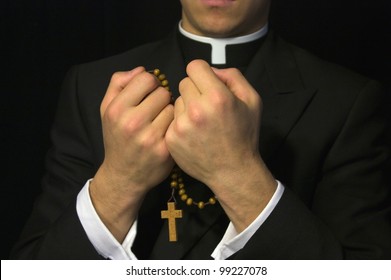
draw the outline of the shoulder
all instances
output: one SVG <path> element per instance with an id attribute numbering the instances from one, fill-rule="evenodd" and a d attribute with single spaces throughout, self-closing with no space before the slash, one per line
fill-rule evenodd
<path id="1" fill-rule="evenodd" d="M 74 105 L 77 103 L 81 110 L 87 114 L 90 113 L 94 115 L 99 113 L 99 106 L 106 92 L 112 76 L 115 72 L 122 71 L 128 71 L 139 66 L 144 66 L 149 57 L 159 49 L 160 41 L 145 44 L 119 54 L 86 63 L 75 65 L 69 70 L 63 80 L 61 93 L 59 96 L 59 106 L 70 103 Z"/>
<path id="2" fill-rule="evenodd" d="M 115 72 L 120 71 L 127 71 L 139 66 L 143 66 L 143 65 L 150 54 L 156 52 L 161 42 L 157 40 L 157 42 L 148 43 L 134 48 L 122 53 L 83 64 L 77 65 L 77 68 L 79 68 L 79 75 L 87 76 L 96 75 L 111 75 Z"/>
<path id="3" fill-rule="evenodd" d="M 378 108 L 382 102 L 386 100 L 384 86 L 376 80 L 361 74 L 353 70 L 333 62 L 328 61 L 316 55 L 305 49 L 286 41 L 280 37 L 276 36 L 276 41 L 279 48 L 289 56 L 297 72 L 302 84 L 305 89 L 311 89 L 316 93 L 316 97 L 314 101 L 319 101 L 318 103 L 325 107 L 334 108 L 332 109 L 337 115 L 337 111 L 348 112 L 352 107 L 356 103 L 366 104 L 374 108 Z"/>
<path id="4" fill-rule="evenodd" d="M 145 64 L 149 57 L 158 51 L 161 43 L 159 40 L 155 42 L 149 43 L 136 47 L 125 52 L 86 63 L 75 65 L 68 71 L 63 83 L 63 87 L 75 89 L 80 98 L 89 100 L 103 97 L 112 76 L 115 72 L 124 71 L 129 71 L 139 66 L 146 66 Z"/>
<path id="5" fill-rule="evenodd" d="M 346 118 L 350 111 L 355 108 L 361 108 L 360 111 L 368 110 L 377 111 L 382 105 L 386 99 L 384 88 L 379 82 L 345 67 L 321 58 L 318 56 L 275 35 L 273 39 L 273 47 L 277 50 L 275 56 L 288 62 L 283 64 L 287 68 L 293 69 L 291 72 L 295 73 L 295 77 L 300 80 L 301 88 L 306 91 L 310 91 L 314 93 L 311 104 L 317 113 L 325 112 L 325 115 L 332 113 L 333 117 L 338 118 L 342 120 Z"/>
<path id="6" fill-rule="evenodd" d="M 302 81 L 306 87 L 316 88 L 325 92 L 345 93 L 352 92 L 359 92 L 369 84 L 379 88 L 382 86 L 378 82 L 353 70 L 333 62 L 328 61 L 302 48 L 288 42 L 287 42 L 280 38 L 281 41 L 293 56 Z"/>

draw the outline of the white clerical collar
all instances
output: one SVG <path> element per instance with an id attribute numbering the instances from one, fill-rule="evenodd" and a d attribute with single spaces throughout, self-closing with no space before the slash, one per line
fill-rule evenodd
<path id="1" fill-rule="evenodd" d="M 181 20 L 179 23 L 179 31 L 185 36 L 193 40 L 200 42 L 209 44 L 212 46 L 211 63 L 214 64 L 226 64 L 226 46 L 229 45 L 247 43 L 261 38 L 267 34 L 268 30 L 268 24 L 267 24 L 259 30 L 253 33 L 246 35 L 237 37 L 229 38 L 218 38 L 206 37 L 197 35 L 190 33 L 182 28 Z"/>

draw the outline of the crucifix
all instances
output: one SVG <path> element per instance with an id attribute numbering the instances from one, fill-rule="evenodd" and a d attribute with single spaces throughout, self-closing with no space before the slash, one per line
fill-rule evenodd
<path id="1" fill-rule="evenodd" d="M 176 224 L 176 218 L 182 218 L 182 210 L 176 210 L 175 207 L 175 203 L 173 202 L 168 202 L 167 204 L 168 210 L 165 210 L 161 211 L 161 218 L 164 219 L 168 219 L 169 235 L 169 241 L 171 242 L 175 242 L 177 241 Z"/>

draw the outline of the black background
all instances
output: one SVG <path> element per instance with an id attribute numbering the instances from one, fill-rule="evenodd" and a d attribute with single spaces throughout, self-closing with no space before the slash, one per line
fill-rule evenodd
<path id="1" fill-rule="evenodd" d="M 34 198 L 40 192 L 40 182 L 44 168 L 44 156 L 50 144 L 49 132 L 56 106 L 60 86 L 66 71 L 74 64 L 86 62 L 118 53 L 145 42 L 162 38 L 176 25 L 180 17 L 180 0 L 138 0 L 0 0 L 0 48 L 1 74 L 0 78 L 1 106 L 1 198 L 2 205 L 1 259 L 7 259 L 10 250 L 31 210 Z M 382 82 L 389 93 L 391 88 L 391 5 L 389 0 L 272 0 L 271 27 L 278 31 L 284 38 L 311 51 L 322 58 L 338 63 Z M 388 105 L 391 110 L 390 97 L 388 97 Z"/>

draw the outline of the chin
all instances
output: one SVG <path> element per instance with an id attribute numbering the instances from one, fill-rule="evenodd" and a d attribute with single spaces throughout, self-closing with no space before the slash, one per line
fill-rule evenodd
<path id="1" fill-rule="evenodd" d="M 230 23 L 218 21 L 219 22 L 214 21 L 216 22 L 211 22 L 203 26 L 201 26 L 201 30 L 204 36 L 211 37 L 221 38 L 226 37 L 232 37 L 237 36 L 239 32 L 240 33 L 237 29 L 235 25 L 232 24 L 232 20 Z"/>

